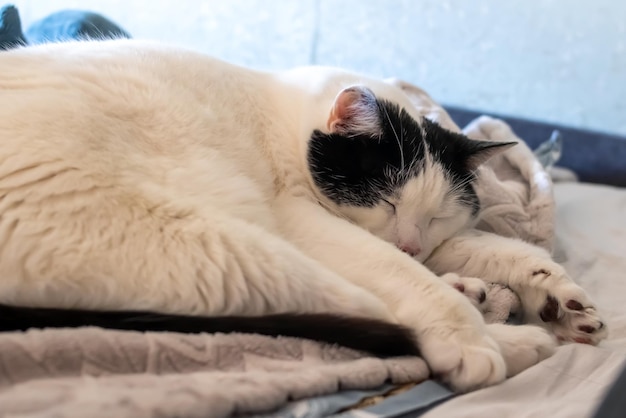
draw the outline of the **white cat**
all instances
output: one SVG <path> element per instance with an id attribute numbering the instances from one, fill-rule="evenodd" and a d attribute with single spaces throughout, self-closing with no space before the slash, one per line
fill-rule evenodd
<path id="1" fill-rule="evenodd" d="M 196 315 L 263 315 L 282 312 L 331 313 L 372 318 L 410 327 L 431 370 L 460 391 L 496 383 L 550 355 L 555 345 L 553 338 L 537 326 L 485 325 L 478 311 L 463 296 L 415 259 L 425 260 L 436 273 L 457 272 L 511 285 L 521 296 L 529 314 L 537 316 L 549 306 L 549 326 L 564 340 L 577 340 L 582 332 L 594 344 L 606 333 L 585 294 L 544 253 L 530 246 L 491 236 L 474 236 L 470 229 L 480 206 L 472 187 L 475 167 L 510 144 L 472 141 L 423 118 L 404 86 L 328 68 L 306 68 L 278 73 L 261 72 L 234 66 L 196 53 L 162 45 L 132 41 L 54 44 L 3 52 L 0 56 L 0 224 L 0 302 L 13 305 L 108 310 L 132 309 Z M 496 248 L 484 248 L 484 240 L 498 240 Z"/>

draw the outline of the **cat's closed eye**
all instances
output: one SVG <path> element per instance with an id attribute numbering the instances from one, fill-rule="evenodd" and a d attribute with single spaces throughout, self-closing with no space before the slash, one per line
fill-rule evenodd
<path id="1" fill-rule="evenodd" d="M 396 208 L 395 204 L 394 204 L 389 201 L 385 199 L 382 199 L 382 200 L 386 205 L 387 208 L 392 215 L 395 215 L 396 213 Z"/>
<path id="2" fill-rule="evenodd" d="M 429 221 L 428 227 L 429 225 L 429 227 L 435 224 L 440 222 L 444 222 L 449 219 L 453 217 L 454 216 L 447 215 L 442 216 L 432 217 Z"/>

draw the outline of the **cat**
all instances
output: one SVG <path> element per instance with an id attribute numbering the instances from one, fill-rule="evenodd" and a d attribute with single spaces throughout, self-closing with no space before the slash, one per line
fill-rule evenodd
<path id="1" fill-rule="evenodd" d="M 495 384 L 549 356 L 557 345 L 552 335 L 536 325 L 487 325 L 468 299 L 450 285 L 470 276 L 503 282 L 534 301 L 531 314 L 540 315 L 562 327 L 563 340 L 576 340 L 583 325 L 591 343 L 597 343 L 606 332 L 587 296 L 564 275 L 550 274 L 556 267 L 532 246 L 518 247 L 544 262 L 530 278 L 511 273 L 507 258 L 498 259 L 498 248 L 487 250 L 495 275 L 473 261 L 484 236 L 468 237 L 480 206 L 472 187 L 476 167 L 512 144 L 472 141 L 422 117 L 406 86 L 328 67 L 301 68 L 282 72 L 263 72 L 236 66 L 198 53 L 156 43 L 122 40 L 53 44 L 17 49 L 0 54 L 0 99 L 5 108 L 0 123 L 0 298 L 10 328 L 11 315 L 42 316 L 55 313 L 94 316 L 97 321 L 107 322 L 98 311 L 149 311 L 184 320 L 191 314 L 206 317 L 252 317 L 290 313 L 365 318 L 400 333 L 407 328 L 433 373 L 459 392 Z M 141 323 L 149 322 L 151 314 L 140 313 Z"/>

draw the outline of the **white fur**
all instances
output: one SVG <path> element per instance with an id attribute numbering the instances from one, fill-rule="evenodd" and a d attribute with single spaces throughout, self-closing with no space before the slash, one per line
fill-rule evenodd
<path id="1" fill-rule="evenodd" d="M 437 274 L 455 272 L 462 276 L 479 277 L 484 280 L 506 285 L 516 292 L 521 299 L 525 321 L 543 326 L 554 334 L 561 341 L 597 344 L 609 334 L 595 307 L 583 289 L 574 283 L 562 266 L 554 262 L 547 251 L 522 241 L 503 237 L 482 231 L 469 230 L 447 240 L 426 260 L 425 264 Z M 558 316 L 555 321 L 544 322 L 539 315 L 549 297 L 553 297 L 558 304 Z M 579 310 L 568 308 L 568 301 L 578 301 L 585 309 Z M 586 332 L 583 327 L 594 329 L 592 333 Z"/>
<path id="2" fill-rule="evenodd" d="M 199 54 L 160 45 L 129 40 L 95 43 L 52 44 L 0 53 L 0 101 L 4 103 L 0 126 L 0 302 L 31 305 L 115 309 L 126 308 L 209 315 L 238 314 L 260 315 L 275 312 L 335 312 L 400 322 L 414 329 L 429 366 L 460 391 L 496 383 L 512 371 L 529 366 L 551 352 L 553 341 L 539 338 L 528 341 L 529 348 L 541 354 L 519 365 L 506 352 L 512 341 L 521 339 L 530 332 L 508 327 L 506 332 L 491 333 L 467 299 L 419 263 L 390 244 L 345 219 L 314 186 L 306 162 L 307 140 L 314 129 L 325 130 L 335 97 L 346 86 L 365 84 L 378 96 L 398 103 L 417 119 L 421 115 L 399 86 L 332 69 L 309 68 L 274 74 L 243 69 Z M 421 219 L 416 193 L 406 190 L 394 230 L 397 237 L 384 236 L 388 241 L 407 239 L 401 233 L 409 218 Z M 412 231 L 420 230 L 419 244 L 426 255 L 450 233 L 443 227 L 426 240 L 426 228 L 418 222 Z M 436 177 L 430 184 L 415 184 L 416 190 L 432 191 L 438 201 Z"/>
<path id="3" fill-rule="evenodd" d="M 390 209 L 386 203 L 380 203 L 373 208 L 350 206 L 343 206 L 337 209 L 357 224 L 374 234 L 413 255 L 415 259 L 421 262 L 427 258 L 435 248 L 446 239 L 471 226 L 474 221 L 469 206 L 461 204 L 450 191 L 452 186 L 443 169 L 437 164 L 427 159 L 424 165 L 423 174 L 407 181 L 395 198 L 389 201 L 395 208 Z"/>

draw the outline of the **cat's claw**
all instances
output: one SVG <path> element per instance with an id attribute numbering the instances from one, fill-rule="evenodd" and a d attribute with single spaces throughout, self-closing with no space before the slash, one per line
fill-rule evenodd
<path id="1" fill-rule="evenodd" d="M 560 342 L 575 342 L 596 345 L 608 336 L 608 332 L 606 324 L 599 315 L 594 305 L 584 290 L 569 278 L 562 267 L 555 263 L 533 271 L 533 280 L 528 283 L 533 287 L 520 289 L 519 294 L 523 304 L 527 321 L 537 323 L 553 333 Z"/>
<path id="2" fill-rule="evenodd" d="M 478 310 L 482 312 L 486 309 L 487 295 L 487 286 L 485 282 L 479 278 L 469 277 L 463 277 L 453 273 L 448 273 L 441 276 L 442 280 L 456 289 L 466 296 L 469 300 Z"/>

